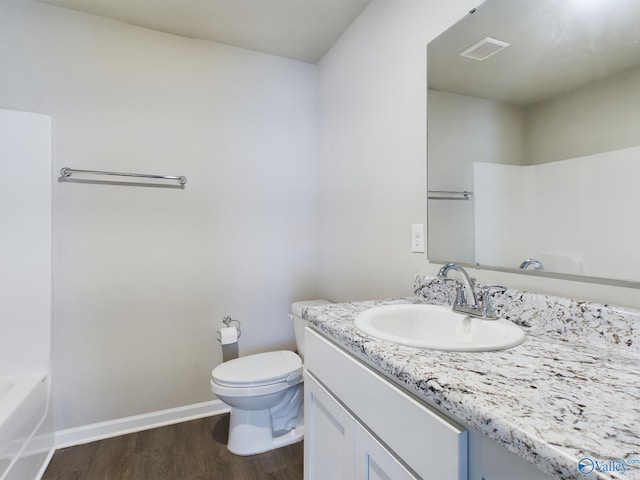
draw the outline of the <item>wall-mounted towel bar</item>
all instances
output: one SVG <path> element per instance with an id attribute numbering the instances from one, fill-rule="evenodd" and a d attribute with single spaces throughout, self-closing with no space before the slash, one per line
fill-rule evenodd
<path id="1" fill-rule="evenodd" d="M 441 200 L 469 200 L 473 192 L 465 191 L 443 191 L 429 190 L 428 193 L 428 199 Z"/>
<path id="2" fill-rule="evenodd" d="M 114 176 L 127 177 L 144 178 L 166 180 L 172 180 L 176 181 L 183 186 L 187 183 L 187 178 L 184 176 L 175 176 L 157 175 L 147 174 L 129 173 L 89 170 L 73 169 L 65 167 L 60 170 L 60 175 L 67 178 L 72 176 L 74 173 L 94 175 L 99 175 Z"/>

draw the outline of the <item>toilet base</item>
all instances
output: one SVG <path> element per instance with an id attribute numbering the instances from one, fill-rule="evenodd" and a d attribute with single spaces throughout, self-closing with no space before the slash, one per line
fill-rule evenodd
<path id="1" fill-rule="evenodd" d="M 270 409 L 260 410 L 244 410 L 231 408 L 228 442 L 227 448 L 231 453 L 242 456 L 254 455 L 295 443 L 303 439 L 304 431 L 304 424 L 301 420 L 289 431 L 285 431 L 276 436 L 273 432 Z"/>

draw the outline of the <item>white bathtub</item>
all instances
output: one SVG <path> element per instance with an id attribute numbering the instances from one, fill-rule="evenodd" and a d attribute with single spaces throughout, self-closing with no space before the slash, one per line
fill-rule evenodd
<path id="1" fill-rule="evenodd" d="M 47 461 L 53 446 L 51 432 L 41 428 L 46 421 L 49 392 L 48 376 L 43 373 L 34 373 L 4 379 L 0 377 L 0 480 L 6 480 L 16 478 L 29 479 L 39 477 L 38 473 Z"/>

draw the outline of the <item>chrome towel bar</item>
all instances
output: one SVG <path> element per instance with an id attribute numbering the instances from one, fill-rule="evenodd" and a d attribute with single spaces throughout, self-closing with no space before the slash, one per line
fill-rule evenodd
<path id="1" fill-rule="evenodd" d="M 67 178 L 72 176 L 73 173 L 96 175 L 118 176 L 123 177 L 148 178 L 152 179 L 171 180 L 177 181 L 181 185 L 185 185 L 188 179 L 184 176 L 175 176 L 157 175 L 147 174 L 129 173 L 117 172 L 101 171 L 89 170 L 73 169 L 65 167 L 60 170 L 60 175 Z"/>
<path id="2" fill-rule="evenodd" d="M 446 191 L 428 190 L 428 199 L 441 200 L 469 200 L 471 195 L 473 195 L 473 192 L 465 191 Z"/>

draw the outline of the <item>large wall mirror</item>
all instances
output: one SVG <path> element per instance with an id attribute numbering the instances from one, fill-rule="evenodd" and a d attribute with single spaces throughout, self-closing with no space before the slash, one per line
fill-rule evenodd
<path id="1" fill-rule="evenodd" d="M 578 276 L 584 280 L 640 287 L 640 0 L 488 0 L 428 45 L 428 251 L 431 262 L 448 261 L 496 269 L 555 276 Z"/>

